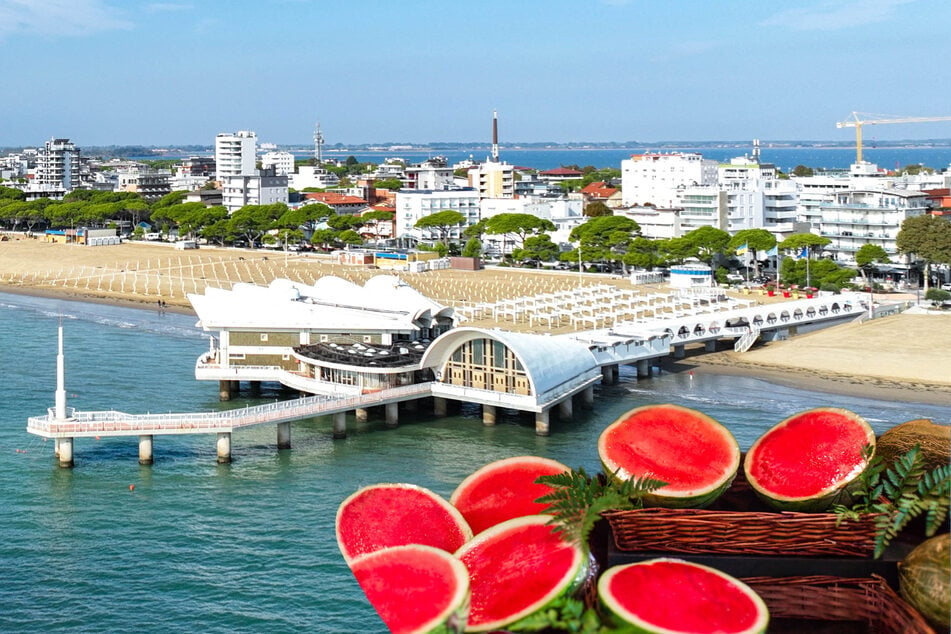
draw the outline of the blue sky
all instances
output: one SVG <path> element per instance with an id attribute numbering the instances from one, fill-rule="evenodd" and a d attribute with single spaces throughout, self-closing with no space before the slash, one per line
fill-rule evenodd
<path id="1" fill-rule="evenodd" d="M 264 142 L 308 144 L 318 120 L 328 143 L 489 141 L 492 109 L 498 110 L 502 144 L 534 141 L 797 140 L 852 140 L 855 131 L 834 127 L 852 111 L 903 116 L 951 115 L 951 3 L 946 0 L 799 0 L 791 2 L 684 0 L 364 0 L 356 3 L 344 0 L 0 0 L 0 59 L 4 61 L 0 111 L 0 146 L 37 145 L 51 137 L 70 137 L 79 145 L 146 144 L 212 144 L 216 133 L 251 128 Z M 951 122 L 865 126 L 867 139 L 951 138 Z"/>

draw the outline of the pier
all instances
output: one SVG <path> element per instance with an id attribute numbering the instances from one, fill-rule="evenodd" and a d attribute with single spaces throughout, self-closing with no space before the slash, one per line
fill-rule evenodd
<path id="1" fill-rule="evenodd" d="M 720 340 L 730 340 L 737 351 L 745 351 L 759 339 L 772 340 L 845 321 L 893 313 L 901 306 L 884 306 L 873 310 L 856 296 L 833 295 L 762 305 L 727 305 L 666 318 L 618 323 L 609 328 L 539 338 L 536 343 L 551 360 L 558 349 L 585 347 L 592 357 L 585 367 L 576 367 L 544 382 L 527 368 L 534 393 L 496 391 L 488 380 L 483 389 L 455 384 L 440 373 L 454 346 L 484 334 L 514 345 L 522 335 L 462 327 L 444 334 L 441 349 L 427 350 L 421 363 L 436 368 L 435 380 L 374 390 L 339 384 L 337 393 L 321 393 L 334 385 L 276 367 L 236 366 L 230 368 L 230 388 L 241 381 L 274 380 L 312 396 L 217 412 L 134 414 L 117 411 L 80 411 L 66 405 L 63 333 L 60 325 L 55 405 L 44 415 L 27 418 L 27 432 L 53 440 L 59 465 L 66 468 L 74 466 L 74 439 L 86 437 L 138 436 L 139 463 L 152 465 L 155 436 L 179 434 L 214 434 L 219 463 L 231 462 L 233 431 L 248 427 L 268 424 L 276 426 L 276 445 L 279 450 L 291 448 L 291 421 L 317 416 L 333 416 L 333 438 L 345 438 L 347 411 L 365 420 L 368 407 L 383 406 L 388 427 L 398 426 L 399 404 L 432 397 L 434 414 L 446 415 L 448 400 L 481 404 L 484 424 L 494 425 L 498 408 L 535 412 L 536 434 L 548 435 L 550 411 L 555 408 L 563 419 L 572 417 L 574 396 L 581 396 L 581 406 L 593 405 L 593 383 L 616 383 L 621 365 L 635 365 L 638 379 L 651 377 L 653 365 L 662 357 L 683 358 L 685 346 L 703 344 L 706 351 L 715 351 Z M 203 356 L 196 367 L 196 376 L 210 364 L 210 358 Z M 546 369 L 535 369 L 536 375 L 543 375 Z"/>

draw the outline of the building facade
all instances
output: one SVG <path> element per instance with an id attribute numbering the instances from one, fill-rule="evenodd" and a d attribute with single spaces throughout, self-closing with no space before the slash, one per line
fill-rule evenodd
<path id="1" fill-rule="evenodd" d="M 34 188 L 44 191 L 68 193 L 80 186 L 80 149 L 67 138 L 52 138 L 38 151 L 34 182 Z"/>
<path id="2" fill-rule="evenodd" d="M 430 241 L 440 240 L 441 236 L 437 232 L 416 228 L 415 224 L 422 218 L 444 210 L 453 210 L 462 214 L 465 219 L 463 224 L 450 229 L 448 239 L 455 241 L 461 240 L 463 231 L 466 227 L 477 223 L 480 219 L 478 191 L 472 188 L 457 188 L 442 190 L 400 190 L 396 195 L 396 212 L 395 217 L 397 238 L 412 238 L 417 240 Z"/>
<path id="3" fill-rule="evenodd" d="M 221 133 L 216 136 L 215 143 L 215 153 L 216 173 L 218 180 L 232 176 L 251 176 L 256 174 L 256 134 L 252 131 L 239 131 L 235 133 Z"/>

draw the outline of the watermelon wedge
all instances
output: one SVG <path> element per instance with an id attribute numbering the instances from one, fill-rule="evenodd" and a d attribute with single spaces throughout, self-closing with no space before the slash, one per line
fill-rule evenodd
<path id="1" fill-rule="evenodd" d="M 617 621 L 636 632 L 655 634 L 751 634 L 765 632 L 769 621 L 768 609 L 763 600 L 747 585 L 732 577 L 713 568 L 677 559 L 661 558 L 610 568 L 599 578 L 598 595 L 607 612 Z"/>
<path id="2" fill-rule="evenodd" d="M 544 513 L 549 505 L 536 503 L 536 499 L 551 492 L 547 485 L 535 483 L 535 479 L 544 475 L 552 475 L 569 471 L 568 467 L 554 460 L 532 456 L 520 456 L 495 461 L 482 467 L 464 479 L 452 494 L 449 501 L 459 510 L 475 534 L 508 519 Z"/>
<path id="3" fill-rule="evenodd" d="M 453 555 L 437 548 L 420 545 L 409 545 L 383 549 L 357 557 L 352 561 L 351 569 L 363 591 L 389 630 L 395 634 L 458 633 L 464 630 L 468 614 L 470 589 L 468 572 L 462 562 Z"/>
<path id="4" fill-rule="evenodd" d="M 383 483 L 362 488 L 341 503 L 336 516 L 336 535 L 340 550 L 349 565 L 355 557 L 384 548 L 412 544 L 428 545 L 449 552 L 454 552 L 473 536 L 471 530 L 459 511 L 440 496 L 425 488 L 411 484 L 395 484 Z"/>
<path id="5" fill-rule="evenodd" d="M 482 532 L 457 551 L 456 555 L 470 572 L 471 604 L 467 632 L 484 632 L 504 628 L 547 607 L 558 599 L 577 590 L 587 578 L 590 569 L 588 557 L 581 547 L 563 540 L 547 523 L 552 517 L 545 515 L 536 515 L 507 520 Z"/>
<path id="6" fill-rule="evenodd" d="M 737 442 L 729 430 L 712 418 L 696 410 L 672 404 L 640 406 L 624 414 L 602 432 L 598 441 L 598 451 L 605 473 L 609 475 L 616 473 L 619 479 L 651 477 L 668 483 L 643 497 L 645 504 L 673 508 L 698 508 L 710 505 L 732 482 L 740 465 L 740 450 Z"/>
<path id="7" fill-rule="evenodd" d="M 817 408 L 796 414 L 782 421 L 763 434 L 750 448 L 743 463 L 746 477 L 755 492 L 770 505 L 780 510 L 811 512 L 822 512 L 836 504 L 851 505 L 849 484 L 855 483 L 868 464 L 861 454 L 864 444 L 875 445 L 875 434 L 871 427 L 862 417 L 845 409 L 833 408 Z"/>

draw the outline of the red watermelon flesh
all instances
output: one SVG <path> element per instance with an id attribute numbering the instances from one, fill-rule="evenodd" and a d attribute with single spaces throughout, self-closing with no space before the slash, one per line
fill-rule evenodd
<path id="1" fill-rule="evenodd" d="M 598 584 L 599 597 L 610 612 L 621 620 L 646 632 L 709 634 L 753 633 L 765 631 L 768 621 L 768 610 L 761 598 L 745 584 L 713 568 L 675 559 L 655 559 L 648 561 L 613 567 L 605 572 Z"/>
<path id="2" fill-rule="evenodd" d="M 732 482 L 740 463 L 739 447 L 733 435 L 721 424 L 699 411 L 672 404 L 644 406 L 627 412 L 604 430 L 599 438 L 598 449 L 606 473 L 612 474 L 617 470 L 617 477 L 623 479 L 648 476 L 668 483 L 645 498 L 650 503 L 666 506 L 701 506 L 711 503 Z"/>
<path id="3" fill-rule="evenodd" d="M 545 515 L 535 515 L 509 520 L 483 531 L 455 553 L 470 572 L 471 604 L 467 632 L 482 632 L 502 628 L 542 609 L 561 596 L 575 590 L 585 578 L 587 571 L 587 557 L 580 547 L 563 540 L 547 523 L 552 517 Z"/>
<path id="4" fill-rule="evenodd" d="M 867 465 L 861 454 L 864 444 L 875 444 L 874 430 L 861 417 L 847 410 L 836 408 L 818 408 L 796 414 L 777 424 L 758 439 L 747 453 L 744 466 L 748 481 L 765 500 L 784 510 L 822 511 L 833 503 L 835 494 L 859 476 Z"/>
<path id="5" fill-rule="evenodd" d="M 358 557 L 352 563 L 352 571 L 371 604 L 391 632 L 401 634 L 429 632 L 441 626 L 444 632 L 462 632 L 466 622 L 469 602 L 469 580 L 466 568 L 455 556 L 439 549 L 420 545 L 410 545 L 384 549 Z"/>
<path id="6" fill-rule="evenodd" d="M 481 468 L 463 480 L 450 497 L 450 501 L 461 513 L 475 534 L 508 519 L 544 513 L 549 505 L 536 503 L 536 499 L 551 492 L 547 485 L 534 483 L 537 477 L 567 472 L 569 468 L 557 461 L 533 456 L 521 456 L 495 461 Z"/>
<path id="7" fill-rule="evenodd" d="M 459 512 L 442 497 L 425 488 L 410 484 L 379 484 L 362 488 L 345 500 L 338 509 L 336 520 L 336 529 L 338 545 L 347 563 L 357 556 L 388 547 L 410 544 L 422 544 L 453 552 L 472 537 L 471 530 Z"/>

